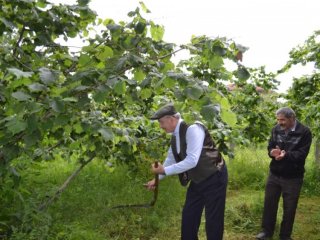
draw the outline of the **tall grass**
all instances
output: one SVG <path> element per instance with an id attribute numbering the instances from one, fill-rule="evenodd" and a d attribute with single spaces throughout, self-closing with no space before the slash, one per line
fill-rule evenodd
<path id="1" fill-rule="evenodd" d="M 229 182 L 229 188 L 235 190 L 245 189 L 258 190 L 262 190 L 264 187 L 265 180 L 268 174 L 269 158 L 266 154 L 266 150 L 260 146 L 256 148 L 240 148 L 235 151 L 235 159 L 230 159 L 228 162 L 228 168 L 230 173 Z"/>
<path id="2" fill-rule="evenodd" d="M 115 205 L 145 203 L 149 203 L 154 195 L 144 189 L 143 184 L 153 177 L 149 171 L 149 164 L 140 166 L 133 171 L 129 166 L 120 166 L 112 171 L 101 161 L 95 161 L 88 165 L 53 205 L 46 212 L 39 212 L 34 209 L 46 198 L 52 195 L 71 173 L 75 167 L 77 163 L 69 163 L 60 160 L 53 162 L 34 164 L 32 168 L 25 173 L 23 185 L 26 211 L 21 225 L 15 228 L 10 239 L 17 240 L 82 240 L 111 240 L 115 239 L 128 240 L 134 239 L 147 240 L 155 240 L 180 239 L 180 226 L 181 212 L 184 201 L 186 188 L 181 187 L 176 177 L 168 177 L 160 182 L 158 201 L 153 208 L 125 208 L 113 209 Z M 266 155 L 266 150 L 262 148 L 253 148 L 237 149 L 235 159 L 227 160 L 229 175 L 229 180 L 225 221 L 225 240 L 253 239 L 255 234 L 260 230 L 260 221 L 263 207 L 264 187 L 268 171 L 269 159 Z M 304 187 L 298 210 L 294 234 L 296 239 L 301 239 L 315 240 L 319 231 L 320 215 L 320 207 L 316 202 L 320 200 L 319 195 L 319 171 L 313 169 L 312 156 L 307 162 L 306 183 Z M 199 232 L 200 240 L 205 239 L 203 223 Z M 277 218 L 281 219 L 281 213 Z"/>

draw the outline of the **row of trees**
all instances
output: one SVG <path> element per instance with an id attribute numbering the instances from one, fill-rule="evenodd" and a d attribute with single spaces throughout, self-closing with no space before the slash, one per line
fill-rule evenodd
<path id="1" fill-rule="evenodd" d="M 286 97 L 288 103 L 296 109 L 300 119 L 306 123 L 311 129 L 314 136 L 315 148 L 315 159 L 319 167 L 320 165 L 320 131 L 319 127 L 320 123 L 320 53 L 320 31 L 315 31 L 315 33 L 307 39 L 303 45 L 293 49 L 290 53 L 290 58 L 287 64 L 279 72 L 287 71 L 295 65 L 305 65 L 309 63 L 314 64 L 314 70 L 310 74 L 294 79 L 292 87 L 290 88 Z"/>
<path id="2" fill-rule="evenodd" d="M 211 38 L 204 36 L 193 37 L 189 43 L 180 46 L 163 41 L 164 28 L 142 16 L 149 11 L 143 3 L 136 9 L 128 13 L 131 21 L 117 23 L 111 19 L 99 19 L 88 6 L 88 0 L 79 0 L 77 5 L 55 5 L 44 0 L 0 0 L 0 103 L 0 192 L 1 200 L 0 234 L 10 232 L 11 226 L 19 223 L 16 212 L 23 209 L 8 208 L 18 194 L 23 197 L 19 192 L 20 173 L 35 161 L 52 161 L 56 159 L 70 159 L 79 161 L 79 167 L 68 181 L 75 177 L 83 167 L 94 159 L 104 160 L 110 163 L 136 164 L 143 159 L 151 161 L 162 156 L 163 152 L 150 142 L 153 138 L 165 145 L 165 138 L 159 138 L 162 133 L 154 130 L 154 123 L 148 119 L 160 105 L 173 100 L 187 121 L 199 120 L 206 123 L 224 154 L 232 157 L 232 145 L 239 144 L 257 143 L 265 141 L 274 122 L 274 111 L 278 106 L 276 88 L 278 83 L 275 79 L 277 74 L 266 72 L 264 67 L 252 68 L 241 65 L 241 59 L 246 56 L 244 48 L 228 38 Z M 319 107 L 319 75 L 315 72 L 312 77 L 296 80 L 288 95 L 289 103 L 297 108 L 299 112 L 314 128 L 315 137 L 319 135 L 319 131 L 316 127 Z M 286 71 L 294 64 L 301 62 L 316 61 L 319 68 L 319 45 L 315 41 L 317 34 L 308 40 L 304 47 L 291 52 L 291 60 L 281 71 Z M 190 57 L 176 65 L 172 61 L 173 54 L 183 49 L 190 52 Z M 77 37 L 82 43 L 78 51 L 60 42 Z M 44 210 L 63 190 L 68 184 L 64 184 L 50 200 L 41 204 L 37 209 Z M 236 90 L 230 91 L 225 86 L 230 83 L 234 84 Z M 264 95 L 258 92 L 257 87 L 264 89 Z M 307 100 L 298 99 L 297 92 L 299 97 L 308 96 Z M 308 82 L 308 90 L 304 82 Z M 314 52 L 313 58 L 309 53 Z"/>

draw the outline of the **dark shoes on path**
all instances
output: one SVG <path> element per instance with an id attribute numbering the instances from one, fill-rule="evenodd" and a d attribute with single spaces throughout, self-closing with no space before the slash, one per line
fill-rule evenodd
<path id="1" fill-rule="evenodd" d="M 256 237 L 256 239 L 261 240 L 267 240 L 271 239 L 272 235 L 270 235 L 265 232 L 260 232 Z"/>
<path id="2" fill-rule="evenodd" d="M 272 235 L 268 234 L 265 232 L 260 232 L 257 236 L 256 234 L 256 239 L 259 240 L 270 240 L 272 237 Z M 294 240 L 290 237 L 288 237 L 282 238 L 280 237 L 280 240 Z"/>

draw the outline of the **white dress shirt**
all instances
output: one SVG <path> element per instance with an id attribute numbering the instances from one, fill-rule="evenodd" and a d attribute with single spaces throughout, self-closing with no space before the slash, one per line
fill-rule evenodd
<path id="1" fill-rule="evenodd" d="M 165 173 L 167 175 L 175 175 L 186 171 L 193 168 L 197 165 L 202 149 L 205 136 L 205 132 L 203 127 L 199 124 L 193 124 L 188 127 L 186 134 L 186 140 L 187 146 L 185 159 L 184 159 L 177 163 L 172 152 L 171 145 L 166 158 L 163 164 Z M 176 144 L 178 154 L 180 151 L 180 142 L 179 133 L 180 125 L 183 120 L 180 118 L 176 127 L 173 133 L 176 137 Z M 165 175 L 160 175 L 161 180 Z"/>

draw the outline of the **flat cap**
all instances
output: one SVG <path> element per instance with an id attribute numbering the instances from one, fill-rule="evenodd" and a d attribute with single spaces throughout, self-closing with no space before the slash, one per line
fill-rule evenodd
<path id="1" fill-rule="evenodd" d="M 173 105 L 174 104 L 168 104 L 166 105 L 161 108 L 156 112 L 154 113 L 150 119 L 153 120 L 157 120 L 165 116 L 170 115 L 168 116 L 173 115 L 177 113 Z"/>

